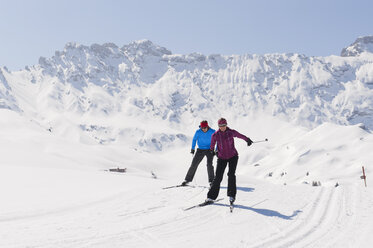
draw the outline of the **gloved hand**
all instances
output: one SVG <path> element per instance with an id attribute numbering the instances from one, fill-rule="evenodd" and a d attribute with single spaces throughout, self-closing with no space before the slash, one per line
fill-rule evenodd
<path id="1" fill-rule="evenodd" d="M 195 153 L 195 150 L 193 149 L 192 148 L 190 153 L 193 154 Z"/>
<path id="2" fill-rule="evenodd" d="M 213 150 L 209 150 L 212 155 L 213 155 L 214 157 L 215 153 Z"/>
<path id="3" fill-rule="evenodd" d="M 252 145 L 253 141 L 249 138 L 247 142 L 247 146 L 248 146 Z"/>

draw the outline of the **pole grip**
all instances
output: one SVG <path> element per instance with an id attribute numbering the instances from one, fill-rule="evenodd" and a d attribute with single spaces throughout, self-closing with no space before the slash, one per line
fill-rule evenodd
<path id="1" fill-rule="evenodd" d="M 257 141 L 253 141 L 253 143 L 257 143 L 264 142 L 268 141 L 267 137 L 266 139 Z"/>

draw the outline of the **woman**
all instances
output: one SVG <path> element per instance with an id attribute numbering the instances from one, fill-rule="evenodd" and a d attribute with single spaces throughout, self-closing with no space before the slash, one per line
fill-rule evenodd
<path id="1" fill-rule="evenodd" d="M 210 150 L 212 153 L 216 143 L 217 143 L 217 157 L 218 155 L 217 166 L 215 176 L 211 187 L 207 195 L 206 203 L 212 203 L 217 197 L 219 193 L 221 183 L 225 169 L 228 163 L 228 187 L 227 194 L 232 205 L 235 200 L 236 194 L 236 178 L 235 173 L 237 165 L 238 159 L 238 153 L 234 145 L 234 138 L 236 137 L 242 139 L 246 141 L 248 146 L 252 145 L 252 140 L 236 131 L 227 127 L 227 120 L 221 117 L 218 121 L 219 130 L 214 133 L 211 138 Z"/>
<path id="2" fill-rule="evenodd" d="M 185 186 L 193 180 L 194 176 L 199 165 L 202 160 L 206 156 L 207 160 L 207 164 L 208 180 L 211 187 L 212 182 L 214 178 L 213 157 L 214 155 L 209 151 L 210 147 L 211 137 L 215 132 L 215 130 L 210 128 L 207 121 L 203 120 L 200 124 L 200 128 L 195 132 L 192 143 L 191 153 L 194 154 L 195 152 L 195 147 L 198 143 L 198 148 L 196 153 L 193 158 L 192 162 L 183 182 L 182 182 L 181 186 Z"/>

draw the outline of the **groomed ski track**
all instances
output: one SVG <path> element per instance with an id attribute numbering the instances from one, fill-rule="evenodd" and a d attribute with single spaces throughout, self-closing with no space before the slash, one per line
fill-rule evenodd
<path id="1" fill-rule="evenodd" d="M 117 193 L 98 200 L 72 205 L 68 207 L 28 213 L 9 213 L 0 217 L 1 234 L 0 247 L 16 248 L 21 247 L 210 247 L 357 247 L 369 247 L 364 241 L 372 230 L 371 218 L 373 203 L 369 196 L 372 191 L 359 185 L 350 185 L 335 187 L 313 187 L 309 185 L 278 185 L 256 180 L 249 184 L 240 184 L 233 214 L 229 210 L 229 202 L 226 193 L 226 188 L 223 184 L 219 197 L 226 197 L 221 201 L 206 207 L 183 211 L 183 208 L 199 203 L 205 199 L 208 187 L 201 185 L 194 187 L 181 187 L 174 189 L 162 190 L 168 182 L 143 178 L 135 188 L 123 181 L 123 188 Z M 362 224 L 366 226 L 366 233 L 358 233 Z"/>

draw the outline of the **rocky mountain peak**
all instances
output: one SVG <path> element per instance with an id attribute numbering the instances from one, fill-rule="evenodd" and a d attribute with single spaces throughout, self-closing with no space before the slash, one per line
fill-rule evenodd
<path id="1" fill-rule="evenodd" d="M 363 36 L 365 37 L 360 37 L 353 43 L 349 46 L 343 49 L 340 56 L 345 57 L 358 56 L 364 52 L 373 53 L 373 36 Z"/>
<path id="2" fill-rule="evenodd" d="M 142 40 L 135 41 L 127 45 L 123 46 L 122 49 L 125 52 L 131 55 L 150 55 L 157 56 L 170 55 L 173 53 L 172 52 L 165 48 L 157 45 L 152 42 L 149 40 L 144 39 Z"/>

